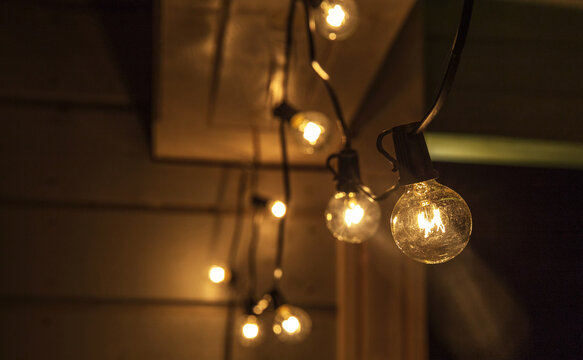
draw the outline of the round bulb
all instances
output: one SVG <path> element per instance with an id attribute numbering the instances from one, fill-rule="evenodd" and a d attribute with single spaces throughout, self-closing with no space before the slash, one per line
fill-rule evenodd
<path id="1" fill-rule="evenodd" d="M 328 117 L 322 113 L 309 111 L 310 112 L 300 112 L 294 115 L 290 120 L 291 129 L 293 130 L 292 135 L 292 139 L 301 146 L 305 152 L 311 154 L 320 149 L 326 144 L 329 138 L 331 126 Z"/>
<path id="2" fill-rule="evenodd" d="M 391 215 L 390 224 L 391 230 L 395 243 L 403 253 L 417 261 L 430 264 L 442 263 L 455 257 L 467 246 L 472 228 L 472 222 L 470 210 L 465 201 L 454 191 L 434 180 L 429 180 L 404 186 L 404 192 L 397 202 Z"/>
<path id="3" fill-rule="evenodd" d="M 270 210 L 273 216 L 277 218 L 282 218 L 286 213 L 287 208 L 285 203 L 281 201 L 277 200 L 278 201 L 273 201 L 270 205 Z"/>
<path id="4" fill-rule="evenodd" d="M 302 309 L 288 305 L 283 305 L 277 308 L 273 325 L 273 331 L 280 340 L 284 342 L 298 342 L 306 338 L 309 334 L 311 330 L 311 320 L 308 314 Z"/>
<path id="5" fill-rule="evenodd" d="M 317 13 L 315 17 L 317 29 L 321 35 L 330 40 L 341 40 L 350 36 L 355 30 L 358 24 L 358 10 L 354 0 L 324 0 L 317 9 Z"/>
<path id="6" fill-rule="evenodd" d="M 227 281 L 230 280 L 230 271 L 221 266 L 215 265 L 213 265 L 209 270 L 208 274 L 210 281 L 216 284 L 222 283 Z"/>
<path id="7" fill-rule="evenodd" d="M 337 239 L 353 243 L 360 243 L 374 235 L 378 228 L 380 217 L 380 205 L 361 192 L 337 192 L 330 200 L 325 213 L 326 220 L 328 228 Z"/>
<path id="8" fill-rule="evenodd" d="M 244 314 L 238 321 L 237 328 L 239 332 L 239 338 L 242 345 L 247 346 L 252 346 L 258 343 L 261 333 L 260 327 L 256 316 L 252 315 Z"/>

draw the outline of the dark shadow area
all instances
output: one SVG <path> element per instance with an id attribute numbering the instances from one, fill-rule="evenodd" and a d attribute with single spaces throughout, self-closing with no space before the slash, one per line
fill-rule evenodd
<path id="1" fill-rule="evenodd" d="M 153 86 L 154 36 L 155 31 L 153 19 L 154 5 L 154 0 L 125 0 L 121 1 L 111 0 L 92 0 L 92 4 L 100 15 L 112 49 L 131 100 L 144 127 L 144 132 L 150 140 L 150 127 L 152 115 Z"/>
<path id="2" fill-rule="evenodd" d="M 430 359 L 580 359 L 583 355 L 583 319 L 582 315 L 583 293 L 583 268 L 579 259 L 582 253 L 583 220 L 583 171 L 470 165 L 439 163 L 435 165 L 440 173 L 440 182 L 456 190 L 467 202 L 472 211 L 474 222 L 470 245 L 460 256 L 449 263 L 428 268 L 428 302 L 430 318 Z"/>

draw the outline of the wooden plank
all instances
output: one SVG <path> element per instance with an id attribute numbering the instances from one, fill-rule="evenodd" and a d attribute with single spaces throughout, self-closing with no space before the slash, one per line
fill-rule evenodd
<path id="1" fill-rule="evenodd" d="M 213 263 L 226 261 L 234 224 L 234 216 L 222 216 L 220 230 L 216 233 L 213 228 L 216 218 L 211 214 L 165 214 L 134 211 L 102 211 L 95 209 L 71 209 L 52 207 L 34 207 L 8 206 L 0 204 L 0 245 L 1 269 L 0 282 L 3 294 L 19 295 L 183 299 L 194 299 L 207 301 L 224 300 L 228 294 L 225 287 L 212 285 L 207 278 L 207 270 Z M 290 218 L 284 257 L 284 276 L 282 288 L 290 300 L 326 306 L 334 302 L 334 286 L 327 280 L 333 277 L 334 266 L 333 259 L 328 254 L 332 251 L 333 243 L 321 219 L 299 218 Z M 259 291 L 267 291 L 271 285 L 276 237 L 276 222 L 267 222 L 262 229 L 257 261 L 260 276 Z M 247 268 L 246 249 L 250 220 L 246 217 L 242 235 L 242 243 L 238 263 L 244 286 Z"/>
<path id="2" fill-rule="evenodd" d="M 0 318 L 5 327 L 11 329 L 0 338 L 3 357 L 26 359 L 52 358 L 113 359 L 125 358 L 154 359 L 164 358 L 212 360 L 221 359 L 224 351 L 224 337 L 226 310 L 222 307 L 194 306 L 119 306 L 103 305 L 91 306 L 71 304 L 3 304 L 0 310 Z M 273 334 L 267 333 L 263 342 L 256 348 L 243 348 L 237 343 L 233 344 L 234 358 L 239 360 L 254 359 L 260 354 L 266 358 L 291 359 L 315 357 L 328 360 L 334 359 L 333 339 L 334 315 L 328 312 L 310 311 L 314 326 L 312 334 L 305 342 L 292 346 L 286 346 L 275 339 Z M 265 328 L 269 332 L 269 323 L 264 323 Z"/>

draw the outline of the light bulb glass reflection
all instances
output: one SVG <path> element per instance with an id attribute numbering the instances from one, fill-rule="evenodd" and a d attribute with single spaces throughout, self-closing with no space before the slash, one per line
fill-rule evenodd
<path id="1" fill-rule="evenodd" d="M 217 265 L 212 265 L 209 270 L 208 275 L 210 281 L 216 284 L 226 282 L 230 280 L 230 275 L 231 275 L 229 270 L 221 266 Z"/>
<path id="2" fill-rule="evenodd" d="M 378 227 L 380 216 L 380 205 L 361 192 L 337 192 L 330 200 L 325 213 L 326 222 L 328 228 L 337 239 L 353 243 L 360 243 L 374 235 Z"/>
<path id="3" fill-rule="evenodd" d="M 238 332 L 239 336 L 240 343 L 245 346 L 252 346 L 257 344 L 261 335 L 261 329 L 257 317 L 253 315 L 246 314 L 241 316 L 237 322 L 236 328 Z"/>
<path id="4" fill-rule="evenodd" d="M 350 36 L 355 30 L 358 24 L 358 10 L 354 0 L 323 0 L 317 10 L 315 18 L 318 32 L 323 36 L 331 40 L 341 40 Z"/>
<path id="5" fill-rule="evenodd" d="M 273 331 L 280 340 L 284 342 L 298 342 L 306 338 L 309 334 L 311 330 L 311 320 L 308 314 L 302 309 L 288 305 L 283 305 L 278 307 L 274 318 Z"/>
<path id="6" fill-rule="evenodd" d="M 327 143 L 330 133 L 330 121 L 327 116 L 319 112 L 299 112 L 291 118 L 290 123 L 292 131 L 292 138 L 297 143 L 301 145 L 305 152 L 311 154 L 323 147 Z"/>
<path id="7" fill-rule="evenodd" d="M 285 203 L 281 201 L 277 200 L 270 203 L 270 211 L 273 216 L 277 218 L 281 218 L 286 215 L 287 208 Z"/>
<path id="8" fill-rule="evenodd" d="M 432 264 L 441 263 L 449 260 L 458 255 L 467 246 L 472 229 L 472 220 L 469 208 L 465 202 L 457 193 L 434 180 L 429 180 L 404 186 L 404 192 L 397 202 L 392 213 L 390 223 L 391 231 L 396 244 L 404 253 L 415 260 L 425 263 Z"/>

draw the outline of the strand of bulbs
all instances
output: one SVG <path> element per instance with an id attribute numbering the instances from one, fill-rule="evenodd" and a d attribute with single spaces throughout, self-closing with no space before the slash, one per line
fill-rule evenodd
<path id="1" fill-rule="evenodd" d="M 336 180 L 336 192 L 329 201 L 324 214 L 327 227 L 334 237 L 340 241 L 358 244 L 374 236 L 380 223 L 381 211 L 378 202 L 399 191 L 400 195 L 388 222 L 393 238 L 398 248 L 413 260 L 427 264 L 436 264 L 448 261 L 461 253 L 468 243 L 472 229 L 472 220 L 469 208 L 461 196 L 451 189 L 436 182 L 437 174 L 433 167 L 422 131 L 438 112 L 453 81 L 467 32 L 473 4 L 473 0 L 464 0 L 464 8 L 449 64 L 438 98 L 424 121 L 398 126 L 382 132 L 377 139 L 377 150 L 393 164 L 393 171 L 399 171 L 399 182 L 380 196 L 376 196 L 361 182 L 357 151 L 351 148 L 345 123 L 341 120 L 345 146 L 340 152 L 330 155 L 326 164 Z M 273 333 L 283 342 L 297 342 L 306 338 L 312 328 L 309 315 L 301 308 L 289 305 L 278 290 L 274 289 L 255 304 L 251 298 L 247 299 L 244 314 L 236 323 L 242 345 L 255 345 L 262 336 L 262 328 L 259 316 L 269 310 L 275 311 L 272 326 Z M 325 114 L 315 111 L 299 111 L 284 101 L 272 111 L 275 116 L 288 123 L 292 139 L 310 154 L 322 149 L 330 138 L 332 123 Z M 358 23 L 358 12 L 354 0 L 303 0 L 304 4 L 309 4 L 315 14 L 316 28 L 321 35 L 330 40 L 343 40 L 354 32 Z M 209 279 L 214 283 L 228 282 L 232 275 L 228 269 L 214 265 L 209 271 Z M 264 203 L 274 217 L 281 218 L 286 214 L 286 204 L 280 201 Z M 383 138 L 389 134 L 394 138 L 395 158 L 383 148 Z M 315 72 L 326 82 L 328 76 L 323 69 L 314 67 Z"/>

